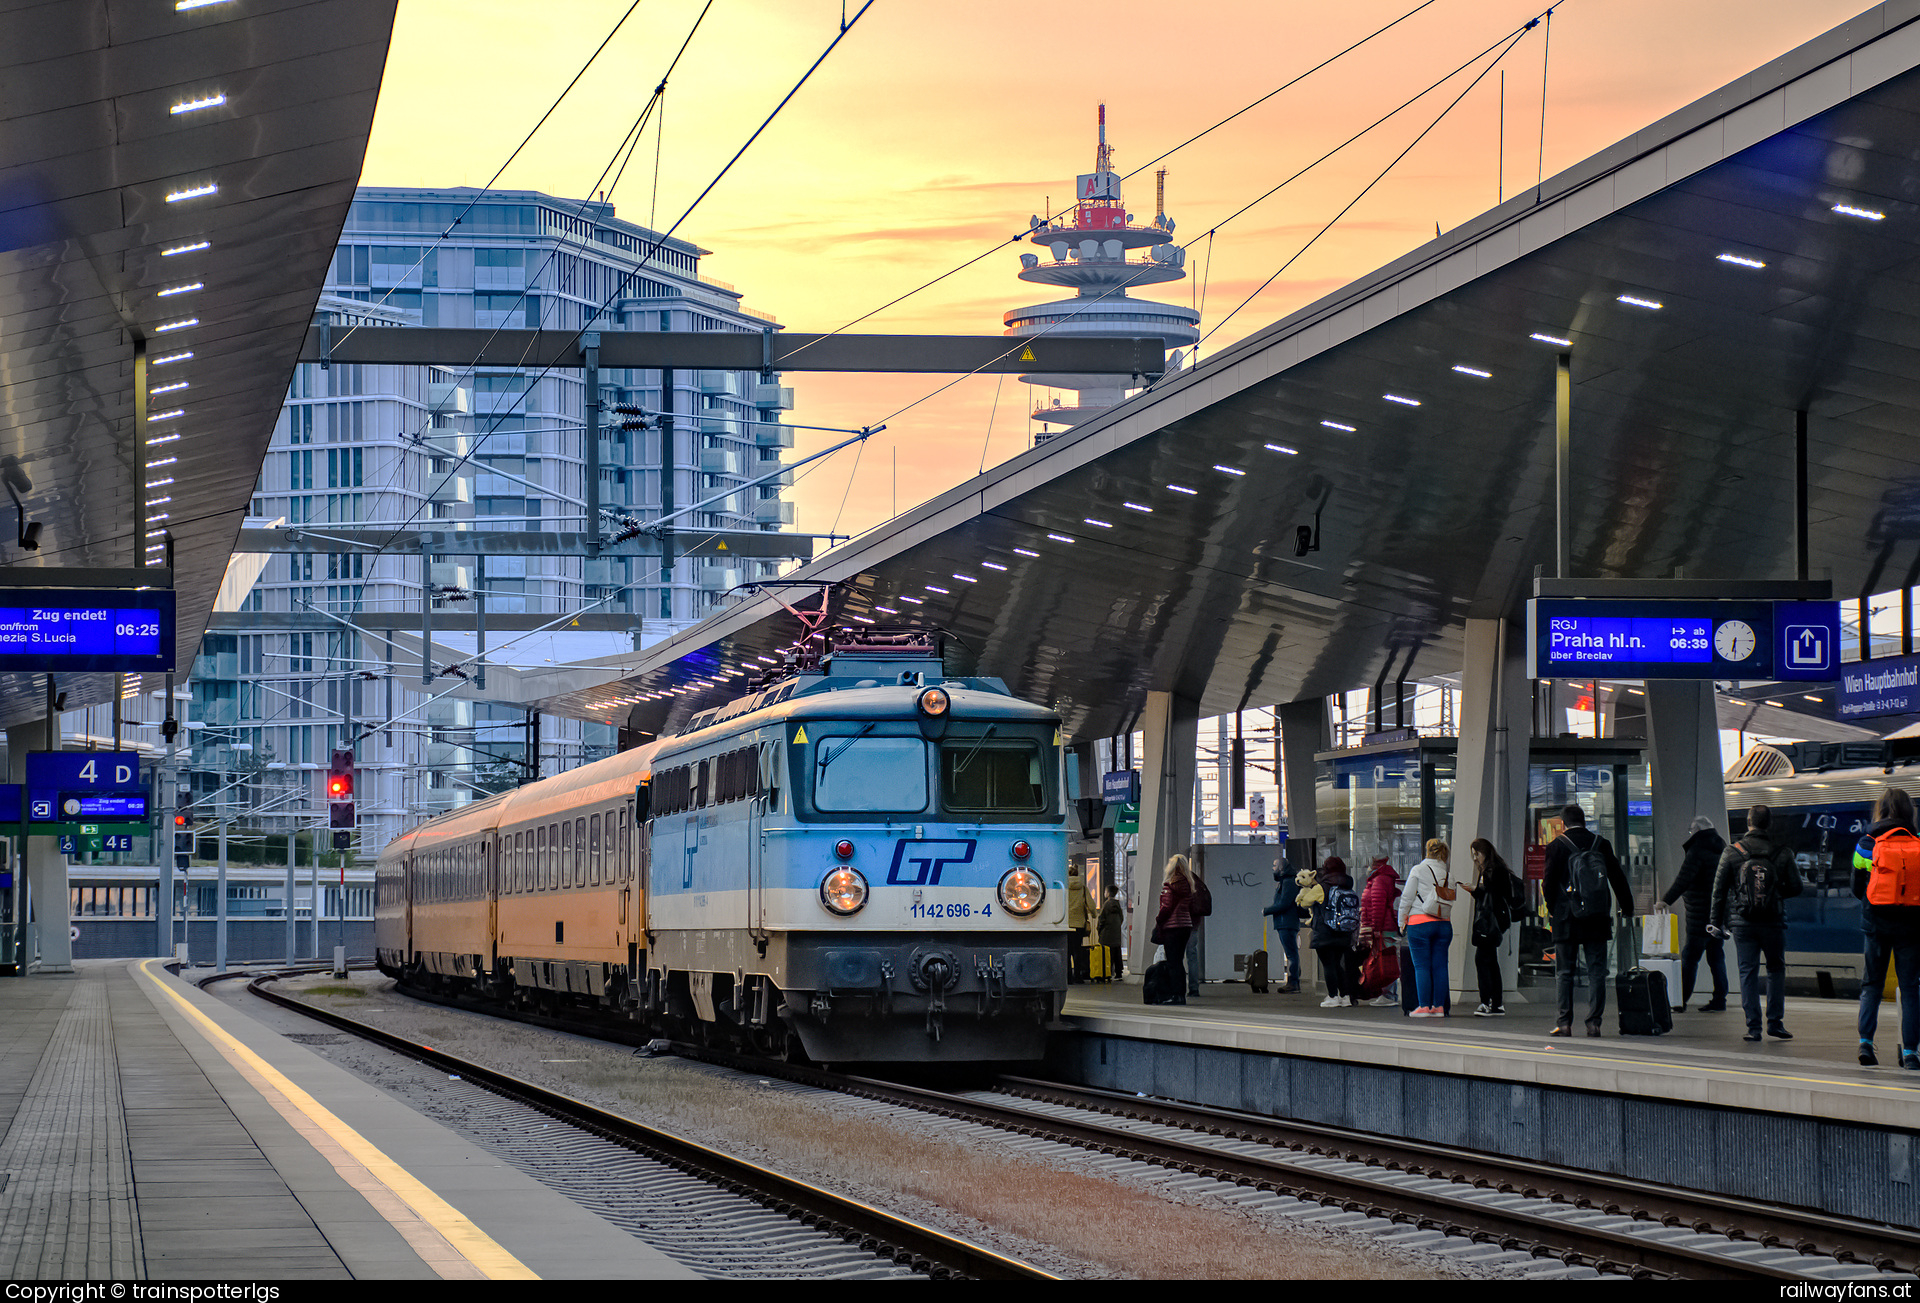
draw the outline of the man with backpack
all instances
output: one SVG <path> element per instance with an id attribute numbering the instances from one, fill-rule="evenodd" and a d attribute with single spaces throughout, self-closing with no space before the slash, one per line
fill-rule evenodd
<path id="1" fill-rule="evenodd" d="M 1565 831 L 1548 845 L 1542 893 L 1552 922 L 1558 1001 L 1556 1024 L 1550 1036 L 1571 1036 L 1576 958 L 1585 962 L 1591 992 L 1586 1028 L 1588 1037 L 1601 1036 L 1606 1002 L 1607 950 L 1616 903 L 1623 917 L 1632 913 L 1630 884 L 1610 843 L 1587 828 L 1585 811 L 1577 804 L 1568 804 L 1561 813 Z"/>
<path id="2" fill-rule="evenodd" d="M 1784 1026 L 1785 946 L 1784 900 L 1801 894 L 1803 885 L 1791 848 L 1774 842 L 1770 834 L 1771 811 L 1766 805 L 1754 805 L 1747 814 L 1747 832 L 1723 852 L 1715 878 L 1712 903 L 1713 926 L 1725 936 L 1730 921 L 1736 951 L 1743 1009 L 1747 1024 L 1746 1042 L 1762 1040 L 1759 965 L 1764 955 L 1767 971 L 1766 1034 L 1784 1040 L 1793 1038 Z"/>

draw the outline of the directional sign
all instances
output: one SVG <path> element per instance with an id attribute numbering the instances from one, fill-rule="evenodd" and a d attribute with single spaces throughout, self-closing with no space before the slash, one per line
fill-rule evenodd
<path id="1" fill-rule="evenodd" d="M 1530 673 L 1535 678 L 1821 680 L 1835 678 L 1839 648 L 1838 603 L 1545 598 L 1528 602 Z"/>
<path id="2" fill-rule="evenodd" d="M 172 590 L 0 589 L 0 670 L 61 671 L 166 671 L 174 669 L 175 606 Z"/>

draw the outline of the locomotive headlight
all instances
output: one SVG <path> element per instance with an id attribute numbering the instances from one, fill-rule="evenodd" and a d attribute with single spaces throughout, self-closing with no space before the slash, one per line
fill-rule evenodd
<path id="1" fill-rule="evenodd" d="M 1002 906 L 1008 912 L 1021 917 L 1030 916 L 1039 909 L 1045 898 L 1046 891 L 1044 882 L 1040 874 L 1029 868 L 1023 866 L 1013 868 L 1003 875 L 998 885 L 998 896 Z"/>
<path id="2" fill-rule="evenodd" d="M 836 915 L 849 916 L 859 911 L 866 902 L 868 894 L 868 882 L 857 869 L 846 864 L 829 872 L 820 883 L 820 898 L 823 906 Z"/>
<path id="3" fill-rule="evenodd" d="M 927 716 L 937 718 L 945 716 L 950 708 L 950 698 L 945 690 L 938 688 L 930 688 L 920 694 L 917 700 L 919 710 Z"/>

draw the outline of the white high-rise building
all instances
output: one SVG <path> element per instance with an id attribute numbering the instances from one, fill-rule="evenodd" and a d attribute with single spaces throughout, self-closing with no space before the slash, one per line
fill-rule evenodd
<path id="1" fill-rule="evenodd" d="M 194 791 L 209 793 L 238 775 L 263 828 L 326 811 L 323 784 L 330 755 L 349 725 L 394 721 L 358 745 L 360 852 L 365 858 L 424 815 L 460 804 L 523 773 L 534 728 L 521 707 L 448 697 L 422 705 L 455 680 L 422 684 L 418 634 L 384 632 L 381 612 L 419 612 L 423 581 L 436 589 L 435 610 L 469 615 L 483 592 L 488 613 L 628 613 L 632 633 L 574 640 L 566 656 L 609 654 L 657 640 L 713 611 L 737 585 L 776 574 L 784 562 L 679 560 L 663 585 L 657 560 L 547 556 L 441 557 L 425 576 L 420 555 L 273 554 L 235 617 L 207 635 L 194 671 Z M 586 528 L 584 377 L 578 369 L 299 364 L 251 506 L 253 516 L 287 525 L 579 532 Z M 703 248 L 618 219 L 609 204 L 525 192 L 361 188 L 352 206 L 318 311 L 337 337 L 355 325 L 760 332 L 774 321 L 744 306 L 734 287 L 699 274 Z M 676 371 L 673 501 L 681 508 L 776 469 L 793 433 L 778 421 L 793 392 L 752 372 Z M 603 510 L 641 522 L 660 513 L 662 464 L 659 429 L 616 429 L 623 417 L 603 417 L 599 499 Z M 679 526 L 774 531 L 794 521 L 778 480 L 735 494 Z M 615 750 L 614 728 L 548 717 L 539 721 L 538 772 L 553 774 Z M 663 408 L 659 370 L 602 370 L 600 402 L 656 412 Z M 490 652 L 516 635 L 489 634 Z"/>

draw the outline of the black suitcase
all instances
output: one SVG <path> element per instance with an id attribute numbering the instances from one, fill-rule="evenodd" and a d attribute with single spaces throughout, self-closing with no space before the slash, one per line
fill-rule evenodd
<path id="1" fill-rule="evenodd" d="M 1148 1005 L 1161 1005 L 1172 1004 L 1181 993 L 1177 990 L 1168 965 L 1165 961 L 1158 961 L 1149 966 L 1143 977 L 1143 1002 Z"/>
<path id="2" fill-rule="evenodd" d="M 1246 956 L 1246 979 L 1253 993 L 1269 993 L 1269 957 L 1266 949 L 1259 949 Z"/>
<path id="3" fill-rule="evenodd" d="M 1659 1035 L 1672 1031 L 1673 1022 L 1664 973 L 1636 967 L 1619 973 L 1616 978 L 1619 1030 L 1621 1035 Z"/>

